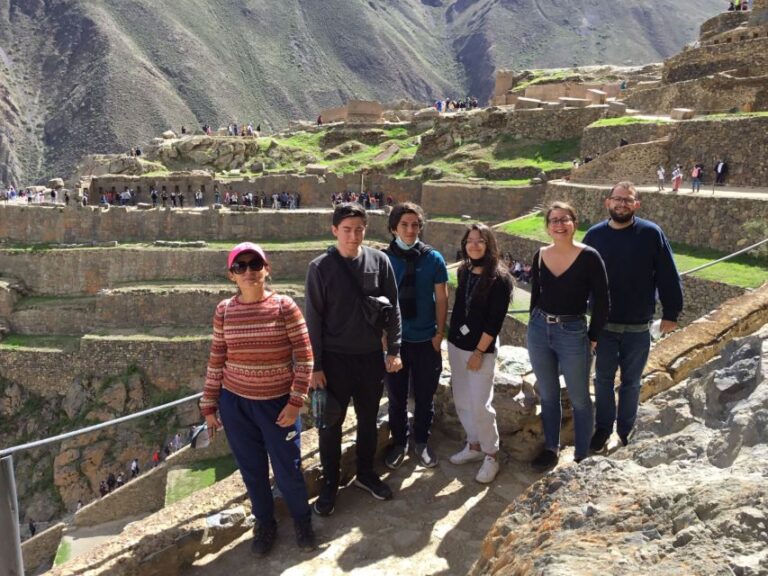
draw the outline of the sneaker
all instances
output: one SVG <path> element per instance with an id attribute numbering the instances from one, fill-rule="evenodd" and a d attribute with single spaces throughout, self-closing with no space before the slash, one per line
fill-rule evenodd
<path id="1" fill-rule="evenodd" d="M 618 433 L 619 437 L 623 447 L 628 445 L 629 433 Z"/>
<path id="2" fill-rule="evenodd" d="M 407 445 L 392 444 L 385 455 L 385 465 L 392 470 L 398 469 L 403 463 L 407 450 Z"/>
<path id="3" fill-rule="evenodd" d="M 314 532 L 312 527 L 311 516 L 300 520 L 294 521 L 294 525 L 297 545 L 301 551 L 311 551 L 316 549 L 316 541 Z"/>
<path id="4" fill-rule="evenodd" d="M 499 471 L 499 464 L 496 458 L 486 455 L 482 464 L 475 478 L 477 482 L 485 484 L 491 483 L 495 478 Z"/>
<path id="5" fill-rule="evenodd" d="M 450 462 L 457 465 L 473 462 L 482 461 L 485 455 L 482 451 L 472 449 L 469 443 L 466 443 L 463 449 L 449 458 Z"/>
<path id="6" fill-rule="evenodd" d="M 273 519 L 271 523 L 264 526 L 260 525 L 260 524 L 254 528 L 254 538 L 251 545 L 251 552 L 254 556 L 261 557 L 266 556 L 273 548 L 277 533 L 277 524 Z"/>
<path id="7" fill-rule="evenodd" d="M 438 457 L 427 443 L 415 445 L 415 451 L 421 465 L 427 468 L 434 468 L 438 463 Z"/>
<path id="8" fill-rule="evenodd" d="M 335 511 L 335 500 L 337 492 L 337 487 L 326 482 L 322 487 L 319 495 L 312 507 L 313 511 L 318 515 L 323 517 L 330 516 Z"/>
<path id="9" fill-rule="evenodd" d="M 595 431 L 590 443 L 590 448 L 593 452 L 597 452 L 602 451 L 611 435 L 611 431 L 601 428 L 597 428 Z"/>
<path id="10" fill-rule="evenodd" d="M 373 474 L 361 476 L 359 475 L 355 478 L 354 485 L 367 491 L 375 498 L 379 500 L 392 500 L 393 494 L 388 485 L 379 479 L 377 475 Z"/>
<path id="11" fill-rule="evenodd" d="M 531 466 L 537 471 L 543 472 L 551 469 L 555 467 L 559 460 L 558 454 L 545 448 L 531 463 Z"/>

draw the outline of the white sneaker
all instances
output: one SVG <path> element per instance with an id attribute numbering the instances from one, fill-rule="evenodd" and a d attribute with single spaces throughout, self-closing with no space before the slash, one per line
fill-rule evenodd
<path id="1" fill-rule="evenodd" d="M 467 443 L 462 450 L 452 455 L 449 459 L 450 463 L 458 465 L 473 462 L 477 462 L 482 460 L 484 456 L 483 452 L 471 448 L 469 443 Z"/>
<path id="2" fill-rule="evenodd" d="M 496 458 L 485 455 L 484 461 L 475 478 L 477 482 L 485 484 L 491 483 L 497 475 L 499 471 L 499 464 Z"/>

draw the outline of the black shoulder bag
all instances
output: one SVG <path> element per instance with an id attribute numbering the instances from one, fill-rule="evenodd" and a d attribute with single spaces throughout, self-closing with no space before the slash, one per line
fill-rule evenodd
<path id="1" fill-rule="evenodd" d="M 369 325 L 378 331 L 382 331 L 389 325 L 394 309 L 393 305 L 386 296 L 366 296 L 357 280 L 339 252 L 334 247 L 328 250 L 329 255 L 334 258 L 340 267 L 344 271 L 358 296 L 361 309 L 366 320 Z"/>

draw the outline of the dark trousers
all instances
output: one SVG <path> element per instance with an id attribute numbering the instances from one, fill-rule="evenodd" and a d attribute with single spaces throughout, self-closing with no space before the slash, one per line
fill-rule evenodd
<path id="1" fill-rule="evenodd" d="M 325 482 L 338 487 L 340 471 L 342 426 L 350 400 L 352 401 L 357 419 L 357 431 L 356 452 L 358 477 L 372 474 L 377 442 L 376 420 L 383 391 L 383 377 L 385 372 L 384 357 L 381 350 L 370 354 L 357 355 L 333 353 L 323 353 L 323 368 L 326 378 L 328 391 L 337 401 L 341 410 L 341 416 L 334 425 L 319 432 L 319 447 Z"/>
<path id="2" fill-rule="evenodd" d="M 277 484 L 294 520 L 300 520 L 311 516 L 306 488 L 301 468 L 300 436 L 301 426 L 298 418 L 293 426 L 283 428 L 276 424 L 277 417 L 288 401 L 288 395 L 272 400 L 251 400 L 222 389 L 219 406 L 219 411 L 229 444 L 237 462 L 252 503 L 253 513 L 260 525 L 269 524 L 274 520 L 274 503 L 269 478 L 269 466 L 271 462 Z"/>
<path id="3" fill-rule="evenodd" d="M 406 446 L 409 435 L 407 417 L 407 408 L 409 392 L 409 384 L 412 386 L 415 406 L 413 424 L 413 441 L 417 444 L 423 444 L 427 442 L 434 415 L 434 395 L 437 389 L 442 368 L 441 354 L 435 351 L 430 340 L 425 342 L 403 342 L 401 348 L 403 367 L 399 372 L 387 374 L 386 379 L 389 403 L 389 421 L 391 434 L 395 445 Z"/>

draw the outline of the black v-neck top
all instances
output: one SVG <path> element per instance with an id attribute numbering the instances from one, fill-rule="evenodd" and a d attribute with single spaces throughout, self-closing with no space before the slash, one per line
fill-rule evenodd
<path id="1" fill-rule="evenodd" d="M 532 284 L 530 308 L 531 312 L 536 308 L 553 315 L 584 315 L 591 306 L 591 318 L 588 334 L 590 340 L 595 341 L 607 321 L 609 310 L 609 298 L 607 276 L 604 264 L 598 252 L 589 246 L 585 246 L 570 266 L 559 276 L 555 276 L 547 267 L 543 259 L 541 269 L 539 267 L 539 251 L 536 252 L 531 269 Z"/>

